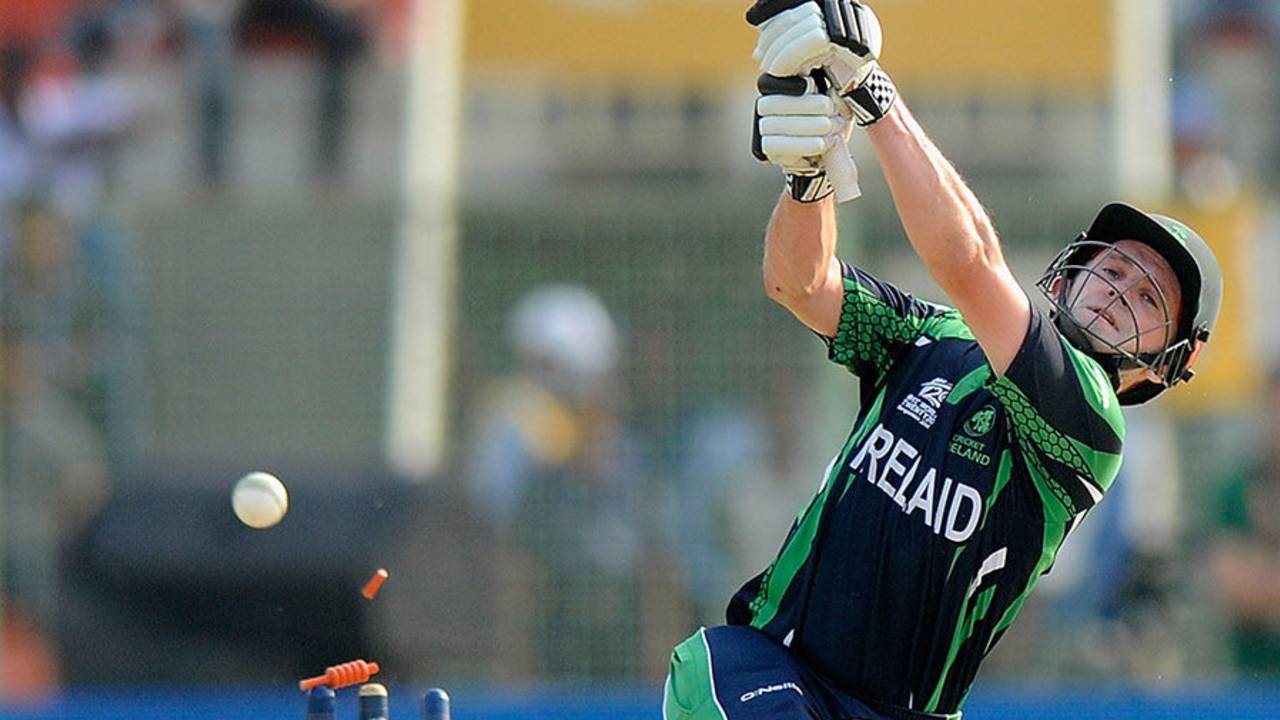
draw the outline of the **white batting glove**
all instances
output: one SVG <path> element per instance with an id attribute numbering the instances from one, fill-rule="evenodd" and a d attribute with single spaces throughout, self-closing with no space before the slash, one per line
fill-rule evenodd
<path id="1" fill-rule="evenodd" d="M 779 76 L 804 74 L 818 67 L 838 68 L 838 75 L 832 75 L 842 89 L 864 65 L 878 58 L 883 43 L 879 20 L 868 6 L 849 0 L 823 0 L 823 7 L 817 2 L 808 2 L 773 16 L 759 25 L 759 38 L 753 54 L 763 72 Z"/>
<path id="2" fill-rule="evenodd" d="M 753 154 L 759 159 L 783 168 L 788 189 L 794 199 L 811 203 L 833 193 L 823 156 L 834 150 L 847 154 L 846 143 L 852 128 L 851 115 L 845 104 L 827 95 L 813 77 L 777 77 L 763 74 L 758 81 L 758 88 L 762 94 L 756 101 L 753 131 Z"/>
<path id="3" fill-rule="evenodd" d="M 766 74 L 778 76 L 803 75 L 820 66 L 850 106 L 860 126 L 870 125 L 885 116 L 896 97 L 896 87 L 876 62 L 882 48 L 882 34 L 878 19 L 869 7 L 855 0 L 808 0 L 786 10 L 780 9 L 791 3 L 774 0 L 761 0 L 748 13 L 748 21 L 758 26 L 760 34 L 753 56 Z"/>

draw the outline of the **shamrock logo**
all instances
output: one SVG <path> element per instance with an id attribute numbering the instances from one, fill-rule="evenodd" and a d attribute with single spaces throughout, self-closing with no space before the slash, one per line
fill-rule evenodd
<path id="1" fill-rule="evenodd" d="M 988 433 L 991 429 L 994 423 L 995 411 L 993 407 L 989 405 L 984 407 L 968 419 L 964 426 L 964 432 L 972 437 L 980 437 Z"/>

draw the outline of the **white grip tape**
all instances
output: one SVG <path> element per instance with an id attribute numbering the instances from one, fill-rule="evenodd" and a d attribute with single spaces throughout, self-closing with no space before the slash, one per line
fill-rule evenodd
<path id="1" fill-rule="evenodd" d="M 831 183 L 837 203 L 842 203 L 856 199 L 861 196 L 861 192 L 857 167 L 851 156 L 846 142 L 843 137 L 837 136 L 832 146 L 823 154 L 823 159 L 828 178 Z"/>

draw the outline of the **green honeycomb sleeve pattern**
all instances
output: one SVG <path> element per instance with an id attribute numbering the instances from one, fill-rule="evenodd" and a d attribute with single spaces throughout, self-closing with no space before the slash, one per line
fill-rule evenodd
<path id="1" fill-rule="evenodd" d="M 1002 403 L 1010 415 L 1015 432 L 1033 469 L 1041 474 L 1050 490 L 1068 512 L 1074 514 L 1076 509 L 1070 495 L 1041 464 L 1036 453 L 1040 452 L 1065 465 L 1086 479 L 1101 487 L 1107 486 L 1096 477 L 1093 470 L 1068 437 L 1047 423 L 1017 386 L 1005 377 L 1001 376 L 989 383 L 990 390 Z"/>
<path id="2" fill-rule="evenodd" d="M 921 324 L 902 317 L 891 307 L 885 304 L 850 278 L 844 278 L 845 293 L 837 333 L 831 344 L 831 359 L 852 369 L 857 362 L 866 363 L 879 369 L 882 373 L 887 370 L 891 359 L 889 343 L 911 343 L 921 334 Z"/>

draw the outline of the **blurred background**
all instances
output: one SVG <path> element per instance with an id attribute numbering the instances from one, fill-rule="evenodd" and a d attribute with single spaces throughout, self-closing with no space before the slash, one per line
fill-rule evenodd
<path id="1" fill-rule="evenodd" d="M 749 155 L 754 38 L 740 1 L 691 0 L 2 0 L 0 25 L 0 713 L 13 717 L 272 717 L 304 712 L 295 681 L 357 656 L 379 661 L 396 704 L 429 684 L 453 688 L 456 712 L 474 717 L 657 717 L 668 652 L 699 625 L 720 623 L 730 593 L 766 565 L 856 414 L 856 379 L 826 362 L 823 346 L 762 294 L 759 277 L 763 231 L 782 179 Z M 1072 3 L 882 1 L 886 66 L 930 133 L 987 203 L 1025 288 L 1107 200 L 1121 198 L 1189 221 L 1215 247 L 1227 278 L 1223 314 L 1194 384 L 1130 415 L 1129 451 L 1115 490 L 1074 536 L 987 664 L 968 707 L 975 717 L 1272 717 L 1280 700 L 1280 327 L 1271 311 L 1280 305 L 1280 3 L 1257 0 L 1078 0 Z M 841 209 L 841 255 L 928 299 L 944 300 L 910 251 L 865 138 L 854 137 L 866 197 Z M 229 507 L 230 486 L 248 470 L 273 471 L 290 488 L 291 512 L 265 532 L 239 525 Z M 374 602 L 358 590 L 378 566 L 392 575 Z"/>

